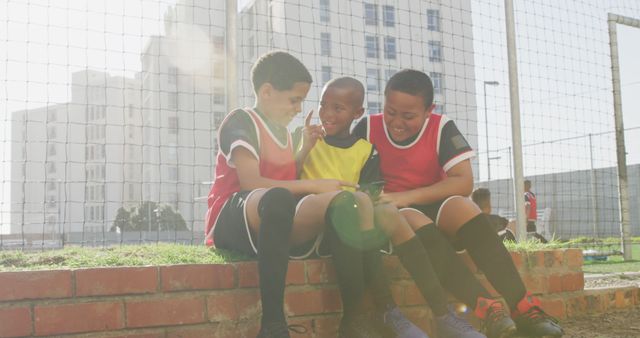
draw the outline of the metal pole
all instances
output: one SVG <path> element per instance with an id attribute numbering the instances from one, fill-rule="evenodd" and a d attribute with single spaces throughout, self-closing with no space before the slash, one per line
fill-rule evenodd
<path id="1" fill-rule="evenodd" d="M 626 159 L 626 153 L 622 110 L 620 76 L 620 69 L 618 57 L 617 24 L 619 23 L 631 26 L 640 27 L 640 20 L 628 18 L 609 13 L 608 18 L 610 45 L 614 106 L 614 110 L 616 137 L 618 180 L 620 220 L 622 246 L 623 256 L 625 260 L 632 260 L 631 236 L 630 215 L 628 193 L 628 181 Z"/>
<path id="2" fill-rule="evenodd" d="M 593 157 L 592 134 L 589 134 L 590 163 L 590 170 L 591 192 L 591 203 L 593 223 L 593 236 L 598 237 L 597 227 L 599 218 L 598 211 L 598 207 L 596 193 L 597 193 L 596 184 L 596 173 L 594 169 Z"/>
<path id="3" fill-rule="evenodd" d="M 227 94 L 226 98 L 227 108 L 227 113 L 238 106 L 238 101 L 237 68 L 237 0 L 227 0 L 225 8 L 226 12 L 226 56 L 225 60 L 226 66 L 226 90 Z"/>
<path id="4" fill-rule="evenodd" d="M 517 68 L 517 56 L 515 26 L 513 0 L 505 0 L 505 11 L 509 73 L 509 81 L 510 99 L 512 130 L 512 136 L 514 173 L 514 195 L 517 219 L 517 236 L 520 241 L 526 240 L 526 221 L 524 199 L 524 189 L 523 160 L 521 134 L 520 109 L 519 102 L 519 88 Z"/>
<path id="5" fill-rule="evenodd" d="M 485 131 L 485 137 L 487 166 L 487 181 L 488 183 L 491 179 L 490 170 L 489 146 L 488 125 L 487 105 L 486 96 L 486 87 L 487 83 L 486 80 L 483 84 L 484 103 Z"/>

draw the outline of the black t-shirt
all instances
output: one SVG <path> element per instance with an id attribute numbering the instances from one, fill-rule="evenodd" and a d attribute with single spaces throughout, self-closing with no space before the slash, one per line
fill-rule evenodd
<path id="1" fill-rule="evenodd" d="M 443 167 L 450 161 L 461 154 L 472 150 L 468 142 L 460 132 L 453 120 L 447 120 L 441 130 L 439 137 L 440 143 L 438 151 L 438 157 L 440 166 Z M 361 138 L 367 139 L 367 117 L 361 119 L 354 128 L 352 134 Z M 405 146 L 410 144 L 415 141 L 418 135 L 402 142 L 393 142 L 400 146 Z"/>

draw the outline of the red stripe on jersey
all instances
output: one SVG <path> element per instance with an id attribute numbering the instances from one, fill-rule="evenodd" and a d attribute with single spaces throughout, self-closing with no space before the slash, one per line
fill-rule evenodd
<path id="1" fill-rule="evenodd" d="M 426 126 L 417 139 L 411 144 L 407 146 L 400 146 L 394 143 L 389 137 L 384 124 L 383 114 L 369 116 L 368 140 L 376 147 L 379 154 L 381 172 L 386 182 L 384 190 L 388 192 L 400 192 L 432 185 L 445 178 L 446 174 L 439 163 L 437 148 L 441 118 L 441 115 L 431 114 L 426 122 Z"/>
<path id="2" fill-rule="evenodd" d="M 525 192 L 525 198 L 529 200 L 528 201 L 530 204 L 529 213 L 526 218 L 530 221 L 536 221 L 537 219 L 537 199 L 535 195 L 531 192 Z"/>
<path id="3" fill-rule="evenodd" d="M 260 175 L 267 178 L 277 180 L 296 180 L 296 166 L 290 134 L 287 137 L 287 144 L 281 145 L 275 137 L 270 131 L 258 114 L 250 109 L 245 109 L 256 127 L 259 143 L 258 156 Z M 212 234 L 215 223 L 222 208 L 232 194 L 241 190 L 239 180 L 236 169 L 228 164 L 227 159 L 221 151 L 218 151 L 215 180 L 208 196 L 208 210 L 205 218 L 206 226 L 205 233 L 207 236 L 207 243 L 213 244 Z"/>

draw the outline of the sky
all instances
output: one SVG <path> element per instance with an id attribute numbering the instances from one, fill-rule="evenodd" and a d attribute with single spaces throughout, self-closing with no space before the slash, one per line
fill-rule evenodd
<path id="1" fill-rule="evenodd" d="M 640 6 L 631 1 L 606 1 L 590 0 L 581 2 L 569 1 L 536 0 L 516 3 L 516 19 L 518 35 L 520 86 L 523 138 L 525 146 L 525 175 L 588 167 L 589 156 L 586 152 L 587 135 L 612 131 L 610 66 L 603 64 L 609 55 L 605 3 L 612 3 L 622 12 L 639 12 Z M 140 70 L 140 53 L 150 36 L 164 34 L 163 16 L 171 0 L 2 0 L 0 6 L 0 141 L 8 135 L 10 112 L 70 101 L 70 73 L 87 68 L 130 77 Z M 501 0 L 471 0 L 473 13 L 477 103 L 480 178 L 487 177 L 484 123 L 486 119 L 493 178 L 510 175 L 508 149 L 511 143 L 503 10 Z M 640 103 L 640 43 L 640 29 L 619 26 L 625 128 L 640 127 L 640 114 L 636 113 Z M 597 150 L 594 154 L 597 168 L 616 164 L 610 135 L 594 136 Z M 640 144 L 640 130 L 627 132 L 628 163 L 640 163 L 640 151 L 633 145 Z M 553 165 L 553 152 L 559 149 L 575 157 L 574 166 Z M 488 119 L 484 116 L 484 94 L 483 81 L 499 81 L 500 85 L 486 87 Z M 567 137 L 579 137 L 578 141 L 553 141 Z M 0 157 L 0 163 L 8 163 L 7 150 Z M 238 8 L 242 8 L 248 0 L 240 0 Z"/>

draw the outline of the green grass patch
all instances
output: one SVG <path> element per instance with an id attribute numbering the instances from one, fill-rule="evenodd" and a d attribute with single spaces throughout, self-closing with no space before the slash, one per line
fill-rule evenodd
<path id="1" fill-rule="evenodd" d="M 222 250 L 214 250 L 201 246 L 158 243 L 160 244 L 134 245 L 127 245 L 102 248 L 78 247 L 67 247 L 63 249 L 37 252 L 15 251 L 0 251 L 0 271 L 32 270 L 74 268 L 129 266 L 140 266 L 186 264 L 208 264 L 247 260 L 246 256 Z"/>

